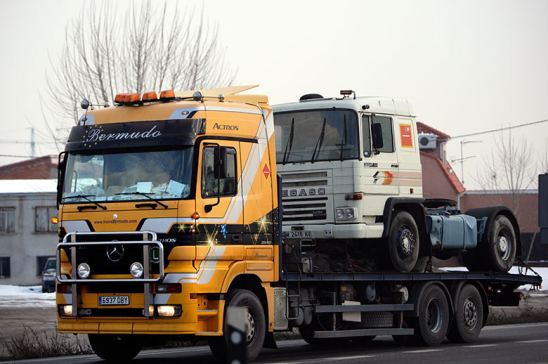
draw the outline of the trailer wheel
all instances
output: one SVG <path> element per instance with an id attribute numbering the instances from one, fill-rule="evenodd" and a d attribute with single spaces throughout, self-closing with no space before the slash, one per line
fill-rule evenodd
<path id="1" fill-rule="evenodd" d="M 227 303 L 227 307 L 246 307 L 248 311 L 246 319 L 246 329 L 247 333 L 246 337 L 247 345 L 247 360 L 252 361 L 257 358 L 261 351 L 264 343 L 266 331 L 266 320 L 264 310 L 258 297 L 251 291 L 243 289 L 235 289 L 228 294 Z M 210 338 L 208 342 L 213 355 L 219 360 L 223 362 L 227 360 L 228 337 L 224 336 Z M 226 315 L 230 312 L 225 310 L 225 316 L 223 332 L 228 332 Z"/>
<path id="2" fill-rule="evenodd" d="M 483 324 L 483 304 L 481 296 L 477 288 L 470 284 L 466 284 L 461 290 L 456 301 L 456 312 L 450 329 L 447 336 L 452 342 L 463 342 L 470 343 L 476 341 L 480 334 Z"/>
<path id="3" fill-rule="evenodd" d="M 88 339 L 91 347 L 95 354 L 107 362 L 114 362 L 116 363 L 129 361 L 139 354 L 142 348 L 142 344 L 135 336 L 127 335 L 94 334 L 88 334 Z"/>
<path id="4" fill-rule="evenodd" d="M 429 346 L 435 346 L 441 344 L 447 333 L 449 322 L 449 307 L 447 299 L 444 292 L 439 286 L 434 284 L 427 287 L 419 299 L 418 303 L 419 314 L 414 325 L 415 333 L 415 339 L 417 343 Z"/>
<path id="5" fill-rule="evenodd" d="M 399 272 L 409 272 L 413 270 L 417 264 L 419 253 L 419 245 L 420 243 L 418 227 L 412 215 L 405 211 L 401 211 L 396 214 L 392 221 L 388 238 L 388 250 L 391 264 L 393 268 Z"/>

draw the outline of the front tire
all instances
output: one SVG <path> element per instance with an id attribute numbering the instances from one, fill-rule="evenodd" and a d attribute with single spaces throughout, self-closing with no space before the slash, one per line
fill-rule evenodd
<path id="1" fill-rule="evenodd" d="M 448 334 L 448 338 L 453 342 L 470 343 L 475 342 L 479 336 L 483 325 L 484 318 L 483 303 L 482 298 L 477 288 L 471 284 L 467 284 L 461 289 L 456 302 L 456 311 L 455 316 Z"/>
<path id="2" fill-rule="evenodd" d="M 135 336 L 127 335 L 94 334 L 88 334 L 88 339 L 91 347 L 95 354 L 107 362 L 117 363 L 122 362 L 128 362 L 138 355 L 142 348 L 142 344 Z"/>
<path id="3" fill-rule="evenodd" d="M 399 211 L 393 219 L 391 224 L 388 239 L 388 251 L 392 268 L 399 272 L 411 272 L 417 265 L 419 256 L 420 244 L 419 233 L 417 225 L 412 215 L 405 211 Z"/>
<path id="4" fill-rule="evenodd" d="M 228 296 L 227 300 L 228 302 L 227 307 L 247 307 L 247 313 L 246 322 L 247 360 L 252 361 L 257 358 L 261 351 L 264 343 L 266 332 L 266 320 L 263 307 L 259 299 L 253 292 L 243 289 L 234 289 Z M 228 332 L 227 317 L 230 311 L 225 309 L 225 315 L 223 331 L 226 335 L 210 338 L 208 342 L 213 355 L 219 360 L 224 362 L 227 360 L 228 342 L 228 338 L 226 334 Z"/>

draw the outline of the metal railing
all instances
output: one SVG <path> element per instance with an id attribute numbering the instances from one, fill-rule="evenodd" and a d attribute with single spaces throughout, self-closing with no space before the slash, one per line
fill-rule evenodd
<path id="1" fill-rule="evenodd" d="M 146 318 L 151 316 L 149 308 L 153 301 L 150 284 L 163 280 L 165 274 L 164 269 L 164 248 L 162 243 L 158 241 L 156 233 L 148 231 L 131 231 L 127 232 L 70 232 L 65 235 L 62 242 L 57 245 L 56 252 L 56 274 L 58 283 L 66 283 L 72 285 L 72 316 L 78 316 L 78 283 L 118 283 L 123 282 L 140 283 L 144 283 L 144 307 L 143 314 Z M 139 278 L 79 278 L 77 272 L 77 248 L 84 246 L 108 246 L 110 245 L 141 245 L 143 248 L 143 275 Z M 117 241 L 78 241 L 78 237 L 87 236 L 100 236 L 103 235 L 115 235 L 126 236 L 130 235 L 141 236 L 143 240 Z M 72 267 L 71 272 L 71 277 L 67 278 L 61 271 L 61 250 L 70 249 L 70 259 Z M 159 269 L 157 278 L 151 278 L 150 246 L 157 246 L 159 253 L 158 262 Z"/>

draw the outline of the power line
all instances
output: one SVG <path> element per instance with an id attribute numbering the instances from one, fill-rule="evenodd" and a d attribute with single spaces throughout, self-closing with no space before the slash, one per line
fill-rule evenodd
<path id="1" fill-rule="evenodd" d="M 537 121 L 520 124 L 512 126 L 505 127 L 494 129 L 484 131 L 465 134 L 450 137 L 452 138 L 450 139 L 454 139 L 467 137 L 481 135 L 496 132 L 524 127 L 543 123 L 548 122 L 548 118 L 543 120 Z"/>

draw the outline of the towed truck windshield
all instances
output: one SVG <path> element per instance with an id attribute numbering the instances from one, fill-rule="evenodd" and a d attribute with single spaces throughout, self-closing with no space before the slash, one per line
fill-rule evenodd
<path id="1" fill-rule="evenodd" d="M 359 158 L 358 143 L 358 130 L 357 113 L 351 110 L 335 109 L 324 110 L 307 110 L 291 112 L 280 112 L 275 114 L 275 121 L 277 160 L 282 163 L 295 163 L 354 159 Z"/>
<path id="2" fill-rule="evenodd" d="M 139 151 L 120 153 L 85 154 L 69 153 L 67 161 L 62 200 L 66 203 L 149 200 L 183 199 L 189 197 L 192 174 L 192 148 L 188 147 L 182 149 L 163 151 Z"/>

